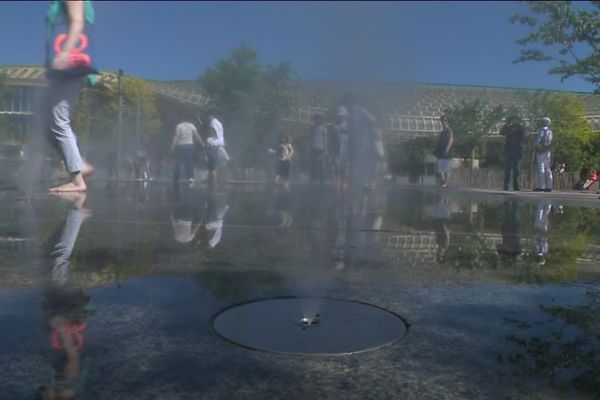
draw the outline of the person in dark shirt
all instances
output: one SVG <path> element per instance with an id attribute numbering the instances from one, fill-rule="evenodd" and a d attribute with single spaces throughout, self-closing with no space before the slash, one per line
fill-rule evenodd
<path id="1" fill-rule="evenodd" d="M 435 150 L 435 154 L 437 158 L 437 170 L 438 180 L 441 187 L 446 187 L 450 170 L 452 166 L 453 131 L 449 125 L 449 121 L 447 116 L 443 115 L 440 119 L 443 128 L 439 135 Z"/>
<path id="2" fill-rule="evenodd" d="M 520 190 L 519 178 L 520 174 L 521 164 L 524 152 L 525 142 L 525 131 L 518 117 L 513 116 L 508 119 L 501 129 L 500 133 L 506 137 L 504 150 L 505 154 L 504 190 L 509 190 L 509 187 L 511 179 L 511 173 L 512 171 L 513 184 L 513 188 L 516 192 Z"/>

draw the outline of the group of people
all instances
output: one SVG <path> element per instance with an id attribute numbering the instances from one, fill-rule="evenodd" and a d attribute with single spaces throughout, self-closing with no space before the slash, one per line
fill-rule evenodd
<path id="1" fill-rule="evenodd" d="M 194 183 L 194 171 L 196 147 L 196 142 L 204 149 L 207 161 L 207 165 L 209 172 L 209 184 L 216 185 L 218 181 L 218 172 L 219 168 L 227 163 L 230 159 L 225 147 L 224 131 L 222 123 L 213 115 L 208 115 L 208 133 L 206 139 L 202 138 L 194 124 L 188 121 L 183 121 L 176 126 L 174 135 L 171 146 L 171 151 L 175 156 L 175 165 L 173 175 L 174 181 L 178 181 L 180 177 L 180 172 L 183 167 L 187 180 L 190 184 Z M 196 121 L 202 126 L 202 119 L 196 116 Z"/>
<path id="2" fill-rule="evenodd" d="M 375 118 L 363 107 L 357 104 L 352 95 L 347 94 L 338 107 L 332 120 L 328 121 L 323 113 L 313 113 L 307 137 L 307 154 L 309 178 L 311 182 L 321 184 L 333 179 L 338 190 L 346 190 L 351 183 L 354 187 L 365 188 L 373 187 L 378 177 L 387 176 L 387 170 L 381 129 L 377 126 Z M 284 187 L 288 187 L 290 175 L 292 159 L 295 153 L 289 133 L 282 133 L 279 137 L 279 142 L 275 149 L 268 147 L 268 152 L 277 156 L 274 178 L 276 183 L 283 183 Z"/>
<path id="3" fill-rule="evenodd" d="M 366 109 L 358 104 L 352 95 L 347 94 L 339 106 L 332 122 L 327 123 L 323 114 L 313 114 L 310 130 L 309 145 L 310 177 L 311 181 L 321 183 L 325 181 L 327 172 L 333 170 L 337 189 L 346 189 L 349 184 L 357 188 L 373 187 L 378 177 L 387 173 L 386 168 L 384 149 L 382 142 L 382 132 L 372 114 Z"/>
<path id="4" fill-rule="evenodd" d="M 46 133 L 49 140 L 57 149 L 63 161 L 68 178 L 68 182 L 50 189 L 51 192 L 84 192 L 88 189 L 84 179 L 93 172 L 94 168 L 82 157 L 72 125 L 72 113 L 81 92 L 86 83 L 94 85 L 98 78 L 98 72 L 93 64 L 93 59 L 89 51 L 91 41 L 88 26 L 94 23 L 95 15 L 91 2 L 87 1 L 53 1 L 47 15 L 47 22 L 49 35 L 46 56 L 46 65 L 48 86 L 44 94 L 40 116 L 40 129 Z M 218 166 L 222 163 L 228 161 L 229 157 L 226 151 L 222 123 L 212 114 L 208 119 L 210 131 L 206 140 L 202 139 L 193 123 L 185 121 L 177 125 L 171 148 L 175 155 L 176 164 L 174 174 L 175 180 L 179 179 L 180 169 L 184 166 L 187 180 L 193 183 L 194 161 L 194 140 L 206 150 L 210 182 L 216 185 Z M 133 168 L 137 178 L 150 180 L 147 154 L 136 154 Z"/>
<path id="5" fill-rule="evenodd" d="M 526 147 L 527 137 L 524 127 L 519 117 L 510 116 L 499 132 L 505 136 L 504 154 L 505 158 L 505 163 L 503 189 L 508 192 L 512 180 L 512 190 L 517 191 L 521 190 L 520 180 L 521 166 Z M 543 117 L 540 122 L 541 126 L 534 140 L 535 160 L 535 169 L 537 173 L 537 187 L 532 191 L 541 192 L 551 192 L 553 188 L 553 175 L 551 165 L 551 150 L 553 139 L 553 133 L 550 127 L 551 121 L 549 117 Z M 448 177 L 452 167 L 452 150 L 454 142 L 454 134 L 448 117 L 444 115 L 440 119 L 442 130 L 439 135 L 435 149 L 435 155 L 437 159 L 436 170 L 440 187 L 447 187 Z"/>

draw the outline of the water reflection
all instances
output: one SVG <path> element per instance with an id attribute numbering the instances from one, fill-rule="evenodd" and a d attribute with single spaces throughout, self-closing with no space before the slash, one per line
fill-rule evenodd
<path id="1" fill-rule="evenodd" d="M 214 249 L 220 242 L 222 238 L 224 220 L 230 206 L 227 203 L 226 193 L 211 191 L 206 204 L 206 213 L 207 223 L 205 224 L 205 228 L 207 236 L 207 245 L 209 249 Z"/>
<path id="2" fill-rule="evenodd" d="M 94 203 L 94 223 L 86 223 L 85 194 L 64 198 L 70 207 L 50 240 L 44 267 L 43 299 L 38 303 L 39 290 L 30 292 L 34 310 L 5 300 L 15 295 L 9 287 L 20 285 L 15 258 L 5 257 L 4 289 L 0 291 L 0 322 L 19 334 L 37 331 L 33 324 L 10 323 L 36 317 L 40 308 L 44 327 L 45 369 L 51 368 L 53 378 L 45 383 L 42 368 L 31 373 L 23 387 L 33 388 L 42 383 L 41 398 L 73 398 L 85 382 L 92 398 L 115 398 L 131 389 L 129 373 L 135 374 L 136 398 L 181 398 L 202 394 L 206 397 L 234 398 L 238 389 L 220 383 L 242 378 L 251 398 L 261 398 L 258 388 L 268 384 L 296 394 L 304 373 L 323 363 L 335 363 L 312 378 L 316 387 L 336 387 L 336 392 L 322 398 L 347 397 L 368 398 L 367 388 L 375 387 L 383 391 L 374 398 L 393 398 L 406 384 L 436 378 L 436 385 L 457 398 L 533 398 L 538 389 L 573 391 L 573 398 L 594 398 L 598 393 L 598 295 L 593 285 L 583 294 L 583 282 L 600 282 L 600 212 L 594 208 L 562 207 L 527 196 L 480 197 L 454 191 L 381 189 L 339 194 L 334 187 L 295 186 L 288 191 L 276 187 L 212 191 L 199 186 L 164 186 L 154 182 L 146 188 L 124 188 L 122 194 L 106 191 L 89 194 Z M 239 302 L 273 296 L 302 296 L 306 294 L 354 299 L 383 306 L 411 320 L 410 345 L 403 343 L 363 357 L 359 366 L 353 358 L 330 360 L 277 360 L 241 350 L 215 337 L 210 325 L 211 317 L 221 309 Z M 51 217 L 59 213 L 56 199 L 40 199 L 40 233 L 55 228 Z M 2 361 L 28 357 L 40 337 L 31 337 Z M 11 331 L 0 332 L 3 353 L 10 353 Z M 427 369 L 378 368 L 381 362 L 395 366 L 419 363 Z M 9 237 L 11 212 L 4 209 L 3 228 Z M 94 357 L 94 369 L 89 371 L 88 355 L 96 349 L 107 349 Z M 118 267 L 123 288 L 114 289 L 114 269 Z M 197 377 L 206 372 L 217 376 L 209 385 Z M 92 316 L 90 293 L 102 312 Z M 0 379 L 0 394 L 15 380 Z M 344 390 L 349 375 L 360 384 Z M 430 393 L 406 398 L 437 398 Z M 76 269 L 69 262 L 76 252 Z M 540 252 L 546 264 L 540 267 Z M 384 378 L 389 385 L 377 385 Z"/>
<path id="3" fill-rule="evenodd" d="M 64 221 L 48 240 L 47 255 L 44 262 L 42 274 L 45 278 L 41 305 L 45 328 L 50 340 L 50 348 L 47 352 L 51 371 L 50 383 L 39 388 L 38 395 L 40 399 L 73 399 L 81 391 L 89 370 L 89 359 L 84 355 L 87 320 L 92 311 L 90 304 L 90 298 L 85 288 L 72 279 L 70 260 L 82 223 L 92 214 L 90 210 L 85 207 L 86 193 L 73 193 L 57 195 L 69 203 Z"/>
<path id="4" fill-rule="evenodd" d="M 497 251 L 500 257 L 502 264 L 507 267 L 515 267 L 523 251 L 521 242 L 522 238 L 521 228 L 521 222 L 519 214 L 519 205 L 517 201 L 513 199 L 508 199 L 504 201 L 502 209 L 502 219 L 500 227 L 502 242 L 497 247 Z"/>
<path id="5" fill-rule="evenodd" d="M 437 204 L 436 204 L 434 216 L 435 217 L 434 226 L 437 247 L 436 250 L 436 259 L 439 263 L 444 261 L 446 252 L 450 244 L 450 232 L 448 228 L 447 223 L 450 218 L 449 200 L 448 200 L 447 196 L 441 195 Z"/>
<path id="6" fill-rule="evenodd" d="M 547 262 L 545 258 L 549 248 L 548 240 L 549 224 L 549 219 L 552 208 L 551 204 L 546 200 L 539 200 L 536 205 L 533 215 L 533 234 L 532 239 L 533 249 L 533 253 L 536 263 L 541 266 Z"/>
<path id="7" fill-rule="evenodd" d="M 546 386 L 557 388 L 561 394 L 561 398 L 574 398 L 577 394 L 597 399 L 600 394 L 600 347 L 598 339 L 600 328 L 600 290 L 594 287 L 588 289 L 578 302 L 567 304 L 541 304 L 538 309 L 545 314 L 545 318 L 539 321 L 517 320 L 509 319 L 505 321 L 513 327 L 513 332 L 505 338 L 514 347 L 512 352 L 497 355 L 499 364 L 504 367 L 504 373 L 516 380 L 527 379 L 527 386 L 532 393 Z"/>
<path id="8" fill-rule="evenodd" d="M 176 241 L 183 244 L 192 242 L 196 236 L 203 223 L 203 222 L 196 214 L 195 199 L 191 190 L 187 187 L 180 188 L 179 186 L 175 186 L 175 211 L 169 215 L 173 232 L 173 236 Z"/>

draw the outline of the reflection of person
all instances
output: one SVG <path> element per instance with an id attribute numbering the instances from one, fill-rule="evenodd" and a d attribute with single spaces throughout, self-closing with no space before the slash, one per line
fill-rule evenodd
<path id="1" fill-rule="evenodd" d="M 535 140 L 536 162 L 536 168 L 538 175 L 538 186 L 533 191 L 540 191 L 551 192 L 553 187 L 553 176 L 551 166 L 551 147 L 553 139 L 553 133 L 549 126 L 551 122 L 550 118 L 546 117 L 541 119 L 542 126 Z"/>
<path id="2" fill-rule="evenodd" d="M 194 144 L 194 139 L 204 147 L 204 142 L 198 133 L 196 127 L 190 122 L 185 121 L 180 123 L 176 127 L 176 131 L 171 146 L 171 152 L 175 152 L 175 167 L 173 177 L 175 181 L 179 181 L 180 171 L 182 164 L 185 168 L 186 177 L 189 183 L 193 183 L 195 149 Z"/>
<path id="3" fill-rule="evenodd" d="M 512 171 L 513 187 L 515 191 L 520 191 L 519 177 L 520 175 L 521 163 L 523 156 L 525 144 L 525 132 L 518 117 L 513 116 L 508 119 L 506 123 L 501 129 L 500 133 L 505 136 L 506 136 L 504 150 L 505 160 L 504 183 L 503 190 L 509 190 Z"/>
<path id="4" fill-rule="evenodd" d="M 436 260 L 442 263 L 445 259 L 445 255 L 450 243 L 450 232 L 447 226 L 447 222 L 450 217 L 450 212 L 448 200 L 445 196 L 442 196 L 436 206 L 434 213 L 435 220 L 434 221 L 434 228 L 437 248 L 436 249 Z"/>
<path id="5" fill-rule="evenodd" d="M 440 119 L 442 126 L 442 130 L 439 134 L 435 151 L 435 155 L 437 158 L 437 164 L 436 166 L 439 183 L 441 187 L 446 187 L 450 170 L 451 171 L 452 161 L 453 132 L 449 124 L 448 117 L 444 115 Z"/>
<path id="6" fill-rule="evenodd" d="M 44 128 L 48 131 L 50 140 L 59 152 L 70 176 L 70 182 L 50 189 L 54 192 L 82 192 L 88 190 L 84 178 L 93 172 L 93 167 L 84 161 L 80 153 L 76 137 L 71 124 L 71 116 L 85 82 L 85 76 L 96 71 L 89 65 L 78 64 L 73 65 L 75 52 L 89 60 L 89 55 L 78 52 L 77 43 L 82 41 L 82 37 L 86 37 L 84 31 L 85 23 L 94 23 L 94 11 L 89 1 L 54 1 L 47 15 L 48 30 L 57 33 L 62 25 L 67 25 L 65 29 L 65 36 L 56 36 L 54 45 L 60 50 L 50 61 L 51 48 L 47 48 L 47 66 L 48 86 L 44 95 L 43 108 Z M 65 39 L 61 45 L 57 46 L 61 37 Z"/>
<path id="7" fill-rule="evenodd" d="M 221 242 L 224 218 L 229 208 L 224 197 L 218 194 L 211 193 L 207 205 L 207 222 L 205 225 L 205 229 L 207 233 L 208 248 L 214 248 Z"/>
<path id="8" fill-rule="evenodd" d="M 548 202 L 540 201 L 536 206 L 533 217 L 533 253 L 539 265 L 545 265 L 545 258 L 548 251 L 548 241 L 549 219 L 552 206 Z"/>
<path id="9" fill-rule="evenodd" d="M 148 147 L 146 139 L 142 139 L 138 149 L 136 152 L 135 157 L 133 162 L 134 174 L 134 178 L 137 180 L 144 180 L 142 181 L 152 180 L 150 172 L 150 160 L 148 154 L 147 147 Z"/>
<path id="10" fill-rule="evenodd" d="M 182 198 L 180 198 L 178 187 L 175 192 L 177 201 L 175 209 L 175 213 L 170 216 L 174 239 L 178 242 L 183 244 L 191 242 L 195 238 L 198 231 L 202 225 L 202 221 L 201 221 L 194 225 L 194 206 L 190 197 L 189 188 L 184 192 Z"/>
<path id="11" fill-rule="evenodd" d="M 90 299 L 85 290 L 74 285 L 69 276 L 70 258 L 82 223 L 91 214 L 84 206 L 85 194 L 79 193 L 59 194 L 64 199 L 70 202 L 72 206 L 68 211 L 65 221 L 49 240 L 47 264 L 44 274 L 50 278 L 43 293 L 42 306 L 44 317 L 50 338 L 50 360 L 52 367 L 52 382 L 47 386 L 40 387 L 37 398 L 46 399 L 71 399 L 76 397 L 81 390 L 89 369 L 88 359 L 82 356 L 85 345 L 84 335 L 87 328 L 87 317 L 91 314 Z"/>
<path id="12" fill-rule="evenodd" d="M 522 252 L 521 243 L 520 221 L 518 211 L 518 203 L 513 200 L 506 200 L 503 205 L 503 216 L 501 226 L 502 243 L 497 246 L 497 251 L 503 260 L 508 265 L 514 265 L 517 259 Z"/>

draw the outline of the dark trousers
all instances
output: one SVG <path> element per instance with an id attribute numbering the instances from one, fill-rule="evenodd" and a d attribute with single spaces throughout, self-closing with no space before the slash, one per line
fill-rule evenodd
<path id="1" fill-rule="evenodd" d="M 175 181 L 179 180 L 180 170 L 183 164 L 185 171 L 187 180 L 193 178 L 194 166 L 194 147 L 193 143 L 188 145 L 178 145 L 175 149 L 176 153 L 175 168 L 173 177 Z"/>
<path id="2" fill-rule="evenodd" d="M 511 173 L 512 171 L 513 185 L 513 189 L 518 190 L 520 189 L 520 185 L 519 181 L 521 168 L 522 156 L 521 152 L 517 151 L 510 152 L 506 152 L 505 155 L 504 185 L 504 189 L 508 190 L 510 184 L 511 178 Z"/>

